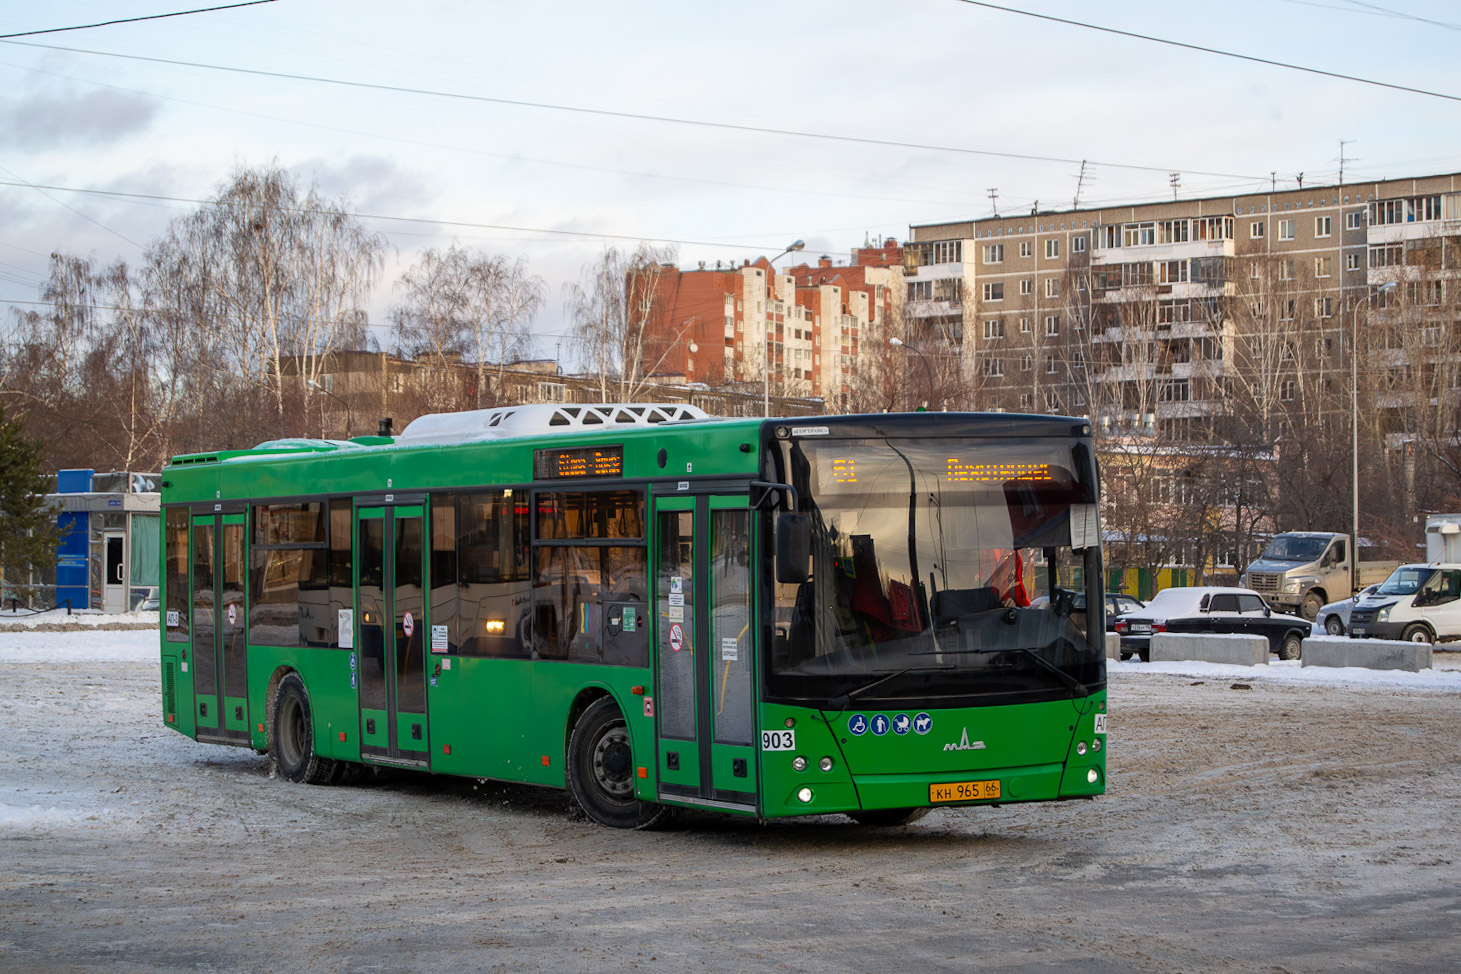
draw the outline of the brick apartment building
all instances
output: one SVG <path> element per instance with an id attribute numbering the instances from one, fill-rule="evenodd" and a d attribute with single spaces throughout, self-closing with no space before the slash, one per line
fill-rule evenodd
<path id="1" fill-rule="evenodd" d="M 669 264 L 651 269 L 652 317 L 645 330 L 647 347 L 654 350 L 646 359 L 647 372 L 683 382 L 761 391 L 768 386 L 772 394 L 825 400 L 832 409 L 845 402 L 858 383 L 877 373 L 887 354 L 887 338 L 896 332 L 902 305 L 903 250 L 895 240 L 853 250 L 850 264 L 836 264 L 828 257 L 777 272 L 764 257 L 735 266 L 684 270 Z"/>
<path id="2" fill-rule="evenodd" d="M 1423 371 L 1434 380 L 1438 369 L 1459 381 L 1452 342 L 1437 337 L 1454 322 L 1456 296 L 1448 290 L 1461 256 L 1461 173 L 1127 206 L 1065 210 L 914 226 L 904 249 L 907 315 L 962 356 L 964 374 L 978 389 L 978 407 L 1087 414 L 1106 428 L 1161 431 L 1172 441 L 1205 439 L 1236 383 L 1269 383 L 1278 401 L 1290 401 L 1312 382 L 1341 395 L 1349 380 L 1351 342 L 1357 338 L 1364 369 L 1383 369 L 1392 388 Z M 1411 307 L 1427 340 L 1408 348 L 1367 342 L 1366 333 L 1392 315 L 1397 298 Z M 1417 386 L 1410 393 L 1375 397 L 1378 408 L 1400 413 L 1426 391 Z M 1284 336 L 1270 355 L 1253 335 Z"/>

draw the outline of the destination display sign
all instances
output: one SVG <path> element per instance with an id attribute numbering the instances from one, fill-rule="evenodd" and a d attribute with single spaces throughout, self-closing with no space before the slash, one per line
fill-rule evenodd
<path id="1" fill-rule="evenodd" d="M 542 449 L 534 451 L 534 475 L 536 479 L 561 479 L 623 477 L 623 445 L 591 447 Z"/>

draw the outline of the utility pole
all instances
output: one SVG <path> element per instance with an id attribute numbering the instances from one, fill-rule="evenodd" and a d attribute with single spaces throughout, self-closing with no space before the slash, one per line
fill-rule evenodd
<path id="1" fill-rule="evenodd" d="M 1178 199 L 1181 176 L 1180 172 L 1174 172 L 1169 174 L 1169 181 L 1173 194 L 1174 202 Z"/>
<path id="2" fill-rule="evenodd" d="M 997 218 L 999 216 L 997 204 L 998 194 L 998 188 L 987 188 L 987 194 L 991 201 L 993 216 Z"/>
<path id="3" fill-rule="evenodd" d="M 1083 158 L 1078 178 L 1077 186 L 1073 203 L 1073 209 L 1079 209 L 1080 205 L 1080 200 L 1086 176 L 1087 161 Z"/>
<path id="4" fill-rule="evenodd" d="M 1340 152 L 1338 161 L 1339 165 L 1338 182 L 1340 186 L 1344 186 L 1344 174 L 1346 159 L 1345 148 L 1348 144 L 1352 144 L 1355 140 L 1346 140 L 1340 139 L 1339 144 Z"/>

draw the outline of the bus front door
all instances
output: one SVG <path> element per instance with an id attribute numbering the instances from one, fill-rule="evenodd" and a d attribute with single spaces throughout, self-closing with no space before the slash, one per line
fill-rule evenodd
<path id="1" fill-rule="evenodd" d="M 655 496 L 653 555 L 656 681 L 655 706 L 658 734 L 658 777 L 661 796 L 694 804 L 754 810 L 758 788 L 755 747 L 755 660 L 750 593 L 752 556 L 749 507 L 745 496 L 687 495 L 679 493 Z"/>
<path id="2" fill-rule="evenodd" d="M 358 507 L 356 516 L 355 579 L 358 596 L 355 649 L 357 655 L 361 753 L 365 760 L 393 765 L 424 766 L 428 761 L 424 648 L 428 622 L 425 617 L 424 586 L 424 521 L 422 504 Z"/>
<path id="3" fill-rule="evenodd" d="M 192 518 L 191 543 L 192 638 L 190 668 L 193 678 L 197 739 L 224 743 L 246 743 L 251 739 L 248 731 L 247 670 L 243 589 L 244 513 L 220 513 Z"/>

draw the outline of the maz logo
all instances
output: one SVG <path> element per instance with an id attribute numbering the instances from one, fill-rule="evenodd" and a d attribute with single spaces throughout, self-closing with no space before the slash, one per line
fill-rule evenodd
<path id="1" fill-rule="evenodd" d="M 944 751 L 960 751 L 985 749 L 986 745 L 984 741 L 975 741 L 971 743 L 968 736 L 967 727 L 962 730 L 961 740 L 958 744 L 950 743 L 946 743 L 943 748 Z"/>

